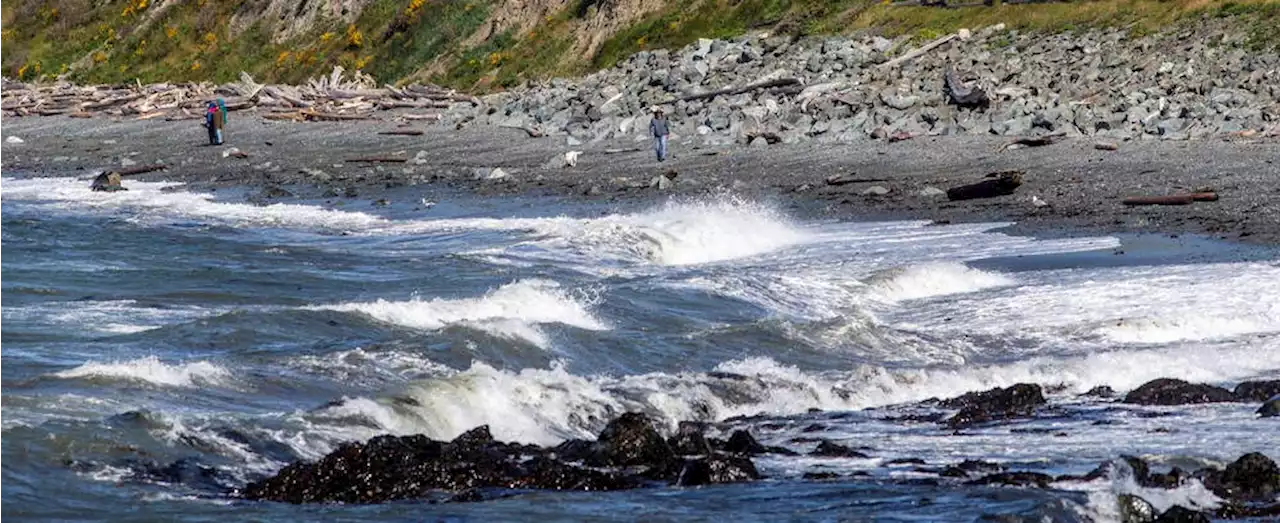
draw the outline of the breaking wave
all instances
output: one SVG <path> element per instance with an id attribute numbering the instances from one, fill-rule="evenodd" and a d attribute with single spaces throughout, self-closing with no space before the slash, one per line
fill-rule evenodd
<path id="1" fill-rule="evenodd" d="M 902 301 L 978 291 L 983 289 L 1014 284 L 1014 279 L 1004 275 L 977 270 L 957 262 L 936 262 L 886 271 L 868 279 L 869 283 L 880 297 L 890 301 Z"/>
<path id="2" fill-rule="evenodd" d="M 155 355 L 130 361 L 105 363 L 93 362 L 55 373 L 54 376 L 67 379 L 105 379 L 148 383 L 154 385 L 176 387 L 224 386 L 231 382 L 231 373 L 222 366 L 205 361 L 171 364 L 162 362 Z"/>
<path id="3" fill-rule="evenodd" d="M 561 363 L 546 369 L 502 370 L 477 360 L 468 369 L 409 383 L 393 397 L 349 399 L 341 406 L 345 415 L 357 415 L 385 431 L 395 433 L 423 433 L 434 438 L 448 439 L 478 425 L 489 425 L 497 438 L 549 445 L 568 438 L 590 438 L 610 419 L 626 411 L 646 411 L 672 425 L 681 420 L 719 421 L 733 416 L 763 414 L 790 415 L 816 409 L 841 411 L 900 404 L 1025 382 L 1064 386 L 1065 393 L 1079 393 L 1101 384 L 1124 391 L 1159 377 L 1176 377 L 1199 382 L 1228 382 L 1280 369 L 1280 353 L 1251 347 L 1224 349 L 1133 350 L 1064 358 L 1035 358 L 1008 364 L 910 369 L 892 369 L 868 364 L 840 371 L 809 372 L 765 357 L 726 361 L 705 373 L 654 373 L 625 376 L 578 376 L 567 371 Z"/>
<path id="4" fill-rule="evenodd" d="M 281 203 L 264 206 L 216 201 L 213 194 L 169 190 L 184 184 L 176 182 L 155 182 L 129 181 L 126 191 L 108 192 L 93 192 L 87 180 L 64 178 L 3 179 L 3 199 L 8 200 L 20 200 L 44 202 L 63 209 L 94 209 L 134 213 L 141 219 L 168 218 L 195 219 L 236 226 L 279 227 L 310 229 L 360 230 L 386 223 L 384 219 L 364 213 L 326 209 L 317 206 Z"/>
<path id="5" fill-rule="evenodd" d="M 393 301 L 379 300 L 374 302 L 350 303 L 313 307 L 313 309 L 363 313 L 379 321 L 421 330 L 438 330 L 453 325 L 470 327 L 501 337 L 526 341 L 542 348 L 549 348 L 550 342 L 546 335 L 538 326 L 542 324 L 559 323 L 583 329 L 599 331 L 608 330 L 609 326 L 591 313 L 592 300 L 572 295 L 554 282 L 546 280 L 521 280 L 500 287 L 482 296 L 475 298 Z"/>

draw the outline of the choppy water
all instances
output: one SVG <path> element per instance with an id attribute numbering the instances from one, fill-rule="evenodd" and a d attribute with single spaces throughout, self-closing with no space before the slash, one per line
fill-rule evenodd
<path id="1" fill-rule="evenodd" d="M 121 194 L 90 193 L 83 179 L 3 179 L 3 507 L 5 517 L 88 520 L 692 520 L 863 520 L 965 521 L 997 513 L 1066 520 L 1114 520 L 1114 492 L 1140 492 L 1161 508 L 1176 502 L 1213 506 L 1215 497 L 1197 484 L 1169 492 L 1145 491 L 1118 478 L 1040 490 L 913 484 L 910 479 L 931 476 L 887 460 L 915 456 L 936 467 L 972 457 L 1052 473 L 1081 473 L 1122 452 L 1143 455 L 1157 465 L 1220 463 L 1252 450 L 1278 457 L 1274 422 L 1254 419 L 1251 404 L 1139 409 L 1077 396 L 1097 384 L 1125 391 L 1157 376 L 1220 383 L 1280 375 L 1280 266 L 1268 252 L 1194 242 L 1110 238 L 1035 239 L 1001 234 L 997 224 L 931 226 L 921 222 L 863 223 L 801 221 L 766 204 L 723 197 L 630 210 L 531 200 L 462 200 L 425 209 L 410 204 L 346 209 L 304 204 L 249 205 L 238 195 L 193 194 L 171 184 L 134 182 Z M 485 423 L 499 439 L 547 444 L 595 434 L 608 419 L 628 410 L 643 410 L 673 425 L 680 420 L 726 421 L 721 428 L 749 428 L 763 442 L 807 450 L 802 434 L 872 448 L 873 459 L 759 458 L 766 481 L 745 485 L 603 493 L 533 493 L 474 505 L 299 506 L 231 501 L 224 493 L 299 459 L 316 459 L 343 442 L 388 433 L 448 438 Z M 933 424 L 890 421 L 907 403 L 1027 381 L 1051 385 L 1057 416 L 955 436 Z M 802 479 L 812 471 L 871 473 L 870 478 L 817 482 Z"/>

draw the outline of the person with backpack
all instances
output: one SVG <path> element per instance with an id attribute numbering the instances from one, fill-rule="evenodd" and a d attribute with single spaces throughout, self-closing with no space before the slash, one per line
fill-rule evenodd
<path id="1" fill-rule="evenodd" d="M 223 144 L 223 131 L 225 127 L 226 119 L 226 111 L 221 99 L 216 102 L 208 102 L 205 115 L 205 127 L 207 128 L 210 144 L 215 146 Z"/>

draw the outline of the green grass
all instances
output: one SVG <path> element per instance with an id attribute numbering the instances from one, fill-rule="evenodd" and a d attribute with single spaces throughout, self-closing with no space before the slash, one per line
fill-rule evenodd
<path id="1" fill-rule="evenodd" d="M 959 8 L 893 7 L 876 0 L 666 0 L 657 10 L 612 35 L 591 55 L 584 55 L 578 45 L 585 17 L 594 16 L 602 0 L 576 0 L 526 33 L 503 32 L 471 46 L 464 44 L 487 20 L 494 4 L 508 0 L 374 0 L 351 25 L 338 20 L 318 20 L 306 33 L 273 43 L 274 21 L 262 20 L 231 35 L 230 22 L 239 10 L 248 8 L 247 0 L 189 0 L 174 3 L 147 28 L 139 28 L 139 20 L 155 13 L 154 1 L 139 9 L 144 0 L 12 0 L 0 6 L 4 29 L 0 68 L 6 76 L 28 79 L 56 74 L 88 56 L 88 67 L 73 72 L 72 79 L 83 82 L 232 81 L 243 69 L 260 81 L 295 83 L 327 72 L 335 65 L 365 71 L 384 83 L 426 79 L 465 90 L 482 91 L 509 87 L 531 80 L 574 75 L 611 65 L 642 49 L 679 48 L 702 38 L 730 38 L 758 29 L 784 35 L 848 34 L 861 31 L 926 40 L 966 27 L 977 28 L 1002 22 L 1011 29 L 1057 32 L 1121 26 L 1140 36 L 1192 18 L 1228 18 L 1245 32 L 1244 47 L 1252 51 L 1280 48 L 1280 0 L 1079 0 L 1075 2 Z"/>

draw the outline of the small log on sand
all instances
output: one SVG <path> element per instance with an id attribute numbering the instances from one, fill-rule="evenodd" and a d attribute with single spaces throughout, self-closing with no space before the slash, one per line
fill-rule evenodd
<path id="1" fill-rule="evenodd" d="M 385 157 L 363 157 L 359 158 L 351 158 L 344 160 L 349 163 L 403 163 L 407 162 L 407 158 Z"/>
<path id="2" fill-rule="evenodd" d="M 1062 132 L 1040 136 L 1019 138 L 1007 143 L 1002 146 L 1002 150 L 1015 146 L 1037 147 L 1050 145 L 1058 142 L 1065 138 L 1066 134 Z"/>
<path id="3" fill-rule="evenodd" d="M 443 118 L 441 114 L 403 114 L 398 117 L 408 120 L 416 120 L 439 121 Z"/>
<path id="4" fill-rule="evenodd" d="M 372 118 L 368 115 L 352 114 L 326 113 L 308 109 L 299 112 L 303 117 L 308 120 L 346 121 L 351 120 L 367 120 Z"/>
<path id="5" fill-rule="evenodd" d="M 1164 206 L 1177 205 L 1188 205 L 1198 201 L 1206 202 L 1211 201 L 1216 201 L 1218 198 L 1217 194 L 1212 192 L 1203 192 L 1199 193 L 1189 193 L 1173 195 L 1157 196 L 1132 197 L 1124 199 L 1122 203 L 1128 206 L 1137 206 L 1160 205 Z"/>
<path id="6" fill-rule="evenodd" d="M 380 135 L 386 135 L 409 136 L 420 136 L 424 134 L 424 132 L 419 130 L 393 130 L 389 131 L 384 131 L 377 133 Z"/>
<path id="7" fill-rule="evenodd" d="M 116 170 L 115 172 L 122 176 L 134 175 L 168 169 L 165 165 L 159 164 L 153 165 L 146 165 L 122 169 Z"/>
<path id="8" fill-rule="evenodd" d="M 1022 184 L 1022 177 L 1025 173 L 1021 171 L 1013 170 L 987 174 L 988 179 L 977 183 L 950 188 L 946 192 L 949 200 L 954 201 L 994 197 L 1012 194 Z"/>
<path id="9" fill-rule="evenodd" d="M 760 89 L 769 89 L 796 85 L 801 83 L 799 79 L 795 78 L 783 78 L 758 82 L 740 87 L 730 87 L 703 93 L 694 94 L 683 96 L 664 102 L 660 105 L 670 104 L 680 101 L 689 101 L 714 98 L 714 97 L 724 95 L 730 96 L 744 93 Z"/>

